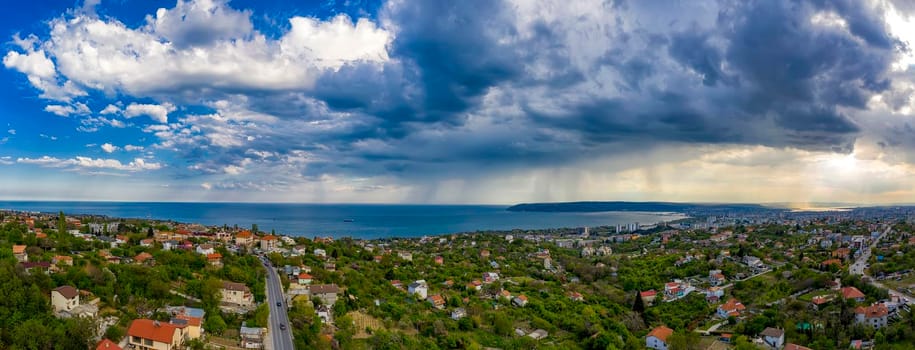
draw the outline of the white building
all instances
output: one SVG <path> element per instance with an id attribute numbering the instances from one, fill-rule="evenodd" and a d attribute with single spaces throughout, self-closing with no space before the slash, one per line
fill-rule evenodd
<path id="1" fill-rule="evenodd" d="M 422 299 L 427 299 L 428 288 L 427 284 L 425 280 L 418 280 L 408 286 L 408 294 L 414 294 L 418 295 Z"/>
<path id="2" fill-rule="evenodd" d="M 646 337 L 646 347 L 653 349 L 660 350 L 667 350 L 669 345 L 665 342 L 669 336 L 673 334 L 673 330 L 665 326 L 660 326 L 653 329 Z"/>
<path id="3" fill-rule="evenodd" d="M 768 327 L 759 334 L 762 338 L 766 345 L 775 349 L 783 349 L 785 339 L 783 330 L 769 327 Z"/>
<path id="4" fill-rule="evenodd" d="M 856 323 L 870 326 L 874 328 L 882 328 L 887 326 L 888 322 L 888 317 L 889 311 L 887 307 L 884 303 L 879 303 L 866 307 L 858 307 L 855 311 L 855 319 Z"/>
<path id="5" fill-rule="evenodd" d="M 51 291 L 51 300 L 54 312 L 71 311 L 79 305 L 79 294 L 77 289 L 71 286 L 61 286 Z"/>

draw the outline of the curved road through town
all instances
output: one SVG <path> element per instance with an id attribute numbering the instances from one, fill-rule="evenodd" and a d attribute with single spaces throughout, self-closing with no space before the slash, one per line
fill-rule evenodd
<path id="1" fill-rule="evenodd" d="M 272 342 L 272 350 L 294 350 L 294 348 L 284 295 L 280 278 L 270 262 L 264 259 L 264 263 L 268 273 L 266 280 L 267 290 L 267 301 L 270 313 L 268 323 L 268 334 L 271 338 L 265 342 Z M 285 329 L 281 329 L 280 325 L 284 325 Z M 282 306 L 277 306 L 278 301 Z"/>
<path id="2" fill-rule="evenodd" d="M 892 289 L 875 280 L 873 277 L 868 275 L 866 270 L 868 266 L 868 261 L 871 255 L 872 249 L 877 246 L 881 239 L 892 231 L 892 226 L 890 225 L 885 230 L 885 231 L 874 240 L 871 245 L 867 246 L 859 257 L 849 268 L 850 273 L 854 275 L 858 275 L 869 278 L 869 283 L 879 288 L 887 289 L 890 295 L 897 297 L 906 304 L 911 304 L 912 300 L 906 295 L 898 291 Z"/>

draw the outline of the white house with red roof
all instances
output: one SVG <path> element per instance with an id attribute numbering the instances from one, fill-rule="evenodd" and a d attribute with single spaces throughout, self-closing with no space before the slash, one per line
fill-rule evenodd
<path id="1" fill-rule="evenodd" d="M 746 308 L 741 302 L 736 299 L 732 298 L 723 304 L 718 306 L 717 311 L 717 315 L 722 318 L 727 318 L 731 316 L 738 317 Z"/>
<path id="2" fill-rule="evenodd" d="M 130 325 L 127 332 L 128 344 L 136 349 L 173 350 L 178 349 L 184 344 L 184 338 L 182 329 L 173 324 L 146 319 L 136 319 Z"/>
<path id="3" fill-rule="evenodd" d="M 874 328 L 878 328 L 887 327 L 889 311 L 885 303 L 878 303 L 865 307 L 859 307 L 855 309 L 855 319 L 856 323 L 870 326 Z"/>
<path id="4" fill-rule="evenodd" d="M 665 326 L 660 326 L 653 329 L 647 334 L 646 339 L 646 347 L 653 349 L 660 350 L 668 350 L 667 338 L 673 334 L 674 330 Z"/>

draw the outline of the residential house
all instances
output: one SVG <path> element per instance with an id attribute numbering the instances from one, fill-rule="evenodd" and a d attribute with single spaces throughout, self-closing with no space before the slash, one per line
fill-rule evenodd
<path id="1" fill-rule="evenodd" d="M 441 256 L 436 256 L 434 259 L 434 263 L 438 265 L 442 265 L 443 263 L 443 257 Z"/>
<path id="2" fill-rule="evenodd" d="M 645 291 L 640 291 L 640 296 L 642 300 L 645 304 L 652 304 L 656 298 L 657 294 L 658 293 L 654 290 L 649 290 Z"/>
<path id="3" fill-rule="evenodd" d="M 418 280 L 408 285 L 408 294 L 415 294 L 422 299 L 426 299 L 428 290 L 428 288 L 425 280 Z"/>
<path id="4" fill-rule="evenodd" d="M 336 301 L 338 296 L 337 295 L 340 291 L 339 287 L 335 284 L 326 284 L 322 285 L 312 285 L 308 287 L 310 295 L 313 298 L 321 301 L 325 305 L 332 306 Z"/>
<path id="5" fill-rule="evenodd" d="M 107 339 L 104 339 L 98 343 L 95 349 L 98 350 L 122 350 L 122 348 L 118 345 L 110 340 L 106 338 Z"/>
<path id="6" fill-rule="evenodd" d="M 744 311 L 746 308 L 742 303 L 735 299 L 731 298 L 725 303 L 717 307 L 717 315 L 722 318 L 727 318 L 731 316 L 735 317 L 739 317 L 742 311 Z"/>
<path id="7" fill-rule="evenodd" d="M 863 302 L 866 300 L 866 296 L 860 290 L 853 286 L 850 286 L 841 288 L 841 293 L 844 299 L 852 299 L 858 302 Z"/>
<path id="8" fill-rule="evenodd" d="M 197 317 L 193 317 L 185 315 L 178 315 L 170 320 L 169 324 L 170 323 L 177 326 L 183 330 L 184 335 L 186 339 L 197 339 L 201 337 L 202 333 L 202 318 Z"/>
<path id="9" fill-rule="evenodd" d="M 467 284 L 467 289 L 472 290 L 478 291 L 482 289 L 482 282 L 479 280 L 474 280 Z"/>
<path id="10" fill-rule="evenodd" d="M 466 310 L 463 308 L 458 307 L 454 309 L 451 313 L 451 318 L 454 320 L 458 320 L 464 317 L 466 317 Z"/>
<path id="11" fill-rule="evenodd" d="M 584 300 L 582 294 L 577 292 L 572 291 L 568 293 L 570 299 L 574 301 L 582 301 Z"/>
<path id="12" fill-rule="evenodd" d="M 646 347 L 653 349 L 660 350 L 667 350 L 668 348 L 667 339 L 672 335 L 674 331 L 672 329 L 665 326 L 660 326 L 653 329 L 647 334 L 646 339 Z"/>
<path id="13" fill-rule="evenodd" d="M 213 266 L 218 268 L 223 266 L 222 260 L 222 256 L 220 253 L 216 252 L 207 255 L 207 261 L 210 266 Z"/>
<path id="14" fill-rule="evenodd" d="M 499 276 L 497 273 L 493 272 L 487 272 L 483 274 L 483 280 L 482 278 L 483 283 L 492 283 L 498 280 L 499 280 Z"/>
<path id="15" fill-rule="evenodd" d="M 818 296 L 814 296 L 811 300 L 811 304 L 814 309 L 818 310 L 827 304 L 832 301 L 833 298 L 829 296 L 819 295 Z"/>
<path id="16" fill-rule="evenodd" d="M 79 305 L 79 291 L 74 287 L 65 285 L 57 288 L 51 291 L 51 301 L 54 312 L 67 311 L 73 310 L 75 308 Z"/>
<path id="17" fill-rule="evenodd" d="M 517 306 L 522 307 L 526 306 L 528 302 L 528 298 L 524 295 L 522 294 L 512 299 L 512 303 Z"/>
<path id="18" fill-rule="evenodd" d="M 760 334 L 765 344 L 775 349 L 780 349 L 783 347 L 785 339 L 785 332 L 780 329 L 770 327 L 766 327 Z"/>
<path id="19" fill-rule="evenodd" d="M 26 251 L 27 246 L 25 245 L 13 245 L 12 250 L 13 254 L 18 262 L 22 263 L 23 262 L 27 262 L 28 260 L 28 255 Z"/>
<path id="20" fill-rule="evenodd" d="M 511 301 L 512 297 L 511 293 L 507 290 L 503 289 L 499 292 L 499 297 L 508 301 Z"/>
<path id="21" fill-rule="evenodd" d="M 145 247 L 152 247 L 154 243 L 154 240 L 150 238 L 146 239 L 142 239 L 140 242 L 140 246 Z"/>
<path id="22" fill-rule="evenodd" d="M 437 294 L 428 297 L 427 300 L 434 308 L 439 309 L 444 309 L 445 305 L 445 300 L 441 295 Z"/>
<path id="23" fill-rule="evenodd" d="M 240 340 L 239 347 L 246 349 L 264 349 L 264 339 L 265 333 L 263 328 L 246 327 L 242 325 L 239 332 Z"/>
<path id="24" fill-rule="evenodd" d="M 212 244 L 201 244 L 196 247 L 196 252 L 199 254 L 203 255 L 207 255 L 215 253 L 215 250 Z"/>
<path id="25" fill-rule="evenodd" d="M 73 258 L 69 256 L 61 255 L 59 255 L 52 258 L 52 263 L 59 265 L 73 266 Z"/>
<path id="26" fill-rule="evenodd" d="M 328 271 L 336 271 L 336 264 L 332 262 L 328 262 L 324 264 L 324 269 Z"/>
<path id="27" fill-rule="evenodd" d="M 317 315 L 321 319 L 324 324 L 332 324 L 333 320 L 333 312 L 331 308 L 326 305 L 318 305 L 315 309 Z"/>
<path id="28" fill-rule="evenodd" d="M 261 250 L 267 252 L 275 250 L 278 246 L 279 242 L 277 237 L 272 235 L 268 235 L 261 238 L 260 242 L 260 246 Z"/>
<path id="29" fill-rule="evenodd" d="M 151 263 L 153 258 L 152 254 L 145 252 L 143 252 L 138 254 L 134 257 L 134 261 L 137 263 L 142 264 Z"/>
<path id="30" fill-rule="evenodd" d="M 710 285 L 714 286 L 718 286 L 723 285 L 726 281 L 726 279 L 724 275 L 721 271 L 722 270 L 710 270 L 709 273 L 709 281 Z"/>
<path id="31" fill-rule="evenodd" d="M 412 261 L 413 257 L 411 252 L 405 251 L 399 251 L 398 254 L 398 256 L 402 259 L 406 261 Z"/>
<path id="32" fill-rule="evenodd" d="M 248 231 L 242 231 L 235 235 L 235 244 L 239 246 L 250 246 L 254 241 L 254 236 L 252 232 Z"/>
<path id="33" fill-rule="evenodd" d="M 130 325 L 127 331 L 128 344 L 135 349 L 142 350 L 176 350 L 181 348 L 184 343 L 184 337 L 182 329 L 175 325 L 147 319 L 135 319 Z"/>
<path id="34" fill-rule="evenodd" d="M 855 321 L 856 323 L 870 326 L 874 328 L 882 328 L 887 326 L 888 322 L 888 317 L 889 311 L 885 303 L 878 303 L 865 307 L 857 307 L 855 310 Z"/>
<path id="35" fill-rule="evenodd" d="M 316 248 L 318 249 L 314 249 L 313 253 L 316 257 L 321 258 L 326 258 L 327 255 L 325 250 L 324 249 Z"/>
<path id="36" fill-rule="evenodd" d="M 483 258 L 488 258 L 490 256 L 490 252 L 491 251 L 484 249 L 480 251 L 480 256 Z"/>
<path id="37" fill-rule="evenodd" d="M 307 273 L 302 272 L 297 276 L 298 282 L 301 285 L 306 285 L 311 284 L 313 280 L 313 276 Z"/>
<path id="38" fill-rule="evenodd" d="M 706 293 L 706 297 L 707 301 L 713 303 L 717 303 L 724 295 L 724 289 L 720 287 L 716 286 L 709 288 Z"/>
<path id="39" fill-rule="evenodd" d="M 743 260 L 746 265 L 752 268 L 761 268 L 764 266 L 762 262 L 759 258 L 752 256 L 746 255 Z"/>
<path id="40" fill-rule="evenodd" d="M 253 295 L 245 284 L 224 281 L 221 289 L 222 303 L 229 305 L 238 306 L 249 307 L 253 306 L 254 300 Z"/>
<path id="41" fill-rule="evenodd" d="M 167 240 L 162 242 L 162 249 L 166 251 L 169 251 L 175 249 L 179 246 L 179 242 L 175 240 Z"/>

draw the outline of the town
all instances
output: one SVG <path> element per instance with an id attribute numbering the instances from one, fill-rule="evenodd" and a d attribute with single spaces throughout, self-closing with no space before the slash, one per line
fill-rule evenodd
<path id="1" fill-rule="evenodd" d="M 905 349 L 915 342 L 915 313 L 910 308 L 915 290 L 915 221 L 909 208 L 868 208 L 845 211 L 716 214 L 653 225 L 638 224 L 546 230 L 466 233 L 435 236 L 366 240 L 320 235 L 309 237 L 287 236 L 250 227 L 212 226 L 154 220 L 8 211 L 0 212 L 0 264 L 5 298 L 0 299 L 0 348 L 57 349 L 385 349 L 528 348 L 551 349 Z"/>

